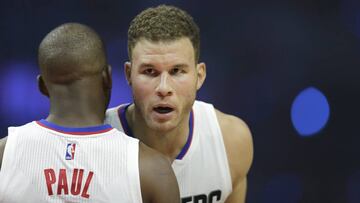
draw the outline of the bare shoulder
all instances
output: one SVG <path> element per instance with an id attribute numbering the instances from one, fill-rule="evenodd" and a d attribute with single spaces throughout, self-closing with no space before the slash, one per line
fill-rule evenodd
<path id="1" fill-rule="evenodd" d="M 139 147 L 139 160 L 140 178 L 142 195 L 144 203 L 151 202 L 156 202 L 160 203 L 171 202 L 178 203 L 180 200 L 179 190 L 175 175 L 171 167 L 170 160 L 160 153 L 152 149 L 144 144 L 140 142 Z"/>
<path id="2" fill-rule="evenodd" d="M 140 169 L 146 170 L 144 171 L 146 172 L 150 170 L 150 169 L 154 169 L 163 170 L 163 172 L 172 173 L 170 160 L 165 157 L 165 156 L 141 142 L 139 142 L 139 155 L 141 167 Z M 142 167 L 145 166 L 147 167 Z"/>
<path id="3" fill-rule="evenodd" d="M 0 139 L 0 167 L 1 169 L 1 165 L 4 151 L 6 143 L 7 137 L 3 137 L 5 138 Z"/>
<path id="4" fill-rule="evenodd" d="M 245 178 L 247 174 L 252 163 L 253 157 L 253 147 L 252 136 L 249 128 L 244 121 L 239 118 L 235 116 L 223 113 L 216 109 L 216 113 L 223 136 L 223 138 L 227 154 L 232 179 L 234 186 L 236 182 L 240 181 Z"/>

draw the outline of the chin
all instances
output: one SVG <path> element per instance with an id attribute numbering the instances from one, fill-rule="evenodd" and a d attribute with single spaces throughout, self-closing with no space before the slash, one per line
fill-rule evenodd
<path id="1" fill-rule="evenodd" d="M 161 131 L 163 132 L 170 131 L 176 128 L 178 126 L 176 125 L 175 125 L 173 121 L 161 122 L 152 121 L 148 126 L 152 129 L 156 131 Z"/>

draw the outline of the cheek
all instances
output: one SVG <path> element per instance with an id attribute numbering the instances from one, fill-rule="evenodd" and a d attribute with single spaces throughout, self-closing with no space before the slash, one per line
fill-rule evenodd
<path id="1" fill-rule="evenodd" d="M 196 92 L 196 79 L 193 77 L 187 77 L 189 78 L 184 78 L 180 80 L 178 80 L 177 85 L 177 93 L 180 97 L 181 94 L 181 98 L 185 100 L 192 100 L 195 98 Z"/>
<path id="2" fill-rule="evenodd" d="M 147 102 L 149 97 L 150 97 L 148 93 L 149 92 L 146 87 L 141 87 L 137 86 L 139 87 L 133 87 L 132 91 L 133 93 L 133 99 L 139 103 L 145 103 Z"/>
<path id="3" fill-rule="evenodd" d="M 132 91 L 134 99 L 134 100 L 138 100 L 138 102 L 142 102 L 146 101 L 146 98 L 150 96 L 148 95 L 151 95 L 153 91 L 152 85 L 146 81 L 141 79 L 142 78 L 134 78 L 132 81 Z"/>

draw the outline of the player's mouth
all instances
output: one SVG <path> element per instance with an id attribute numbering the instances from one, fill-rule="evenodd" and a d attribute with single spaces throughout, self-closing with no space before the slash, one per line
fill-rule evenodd
<path id="1" fill-rule="evenodd" d="M 156 106 L 158 107 L 154 107 L 153 110 L 158 113 L 161 114 L 165 114 L 170 113 L 175 110 L 174 109 L 174 108 L 167 106 Z"/>
<path id="2" fill-rule="evenodd" d="M 153 107 L 153 110 L 154 114 L 153 114 L 155 119 L 161 122 L 169 121 L 169 120 L 173 119 L 175 114 L 174 115 L 175 110 L 174 106 L 173 106 L 169 104 L 158 104 Z"/>
<path id="3" fill-rule="evenodd" d="M 155 119 L 156 120 L 160 122 L 165 122 L 170 120 L 174 118 L 176 109 L 175 108 L 173 105 L 169 104 L 158 104 L 153 106 L 153 115 Z"/>

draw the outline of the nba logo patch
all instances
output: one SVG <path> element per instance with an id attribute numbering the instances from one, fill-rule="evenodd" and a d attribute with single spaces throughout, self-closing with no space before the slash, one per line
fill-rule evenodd
<path id="1" fill-rule="evenodd" d="M 68 160 L 72 160 L 74 159 L 75 151 L 76 144 L 74 143 L 68 143 L 66 147 L 66 152 L 65 159 Z"/>

